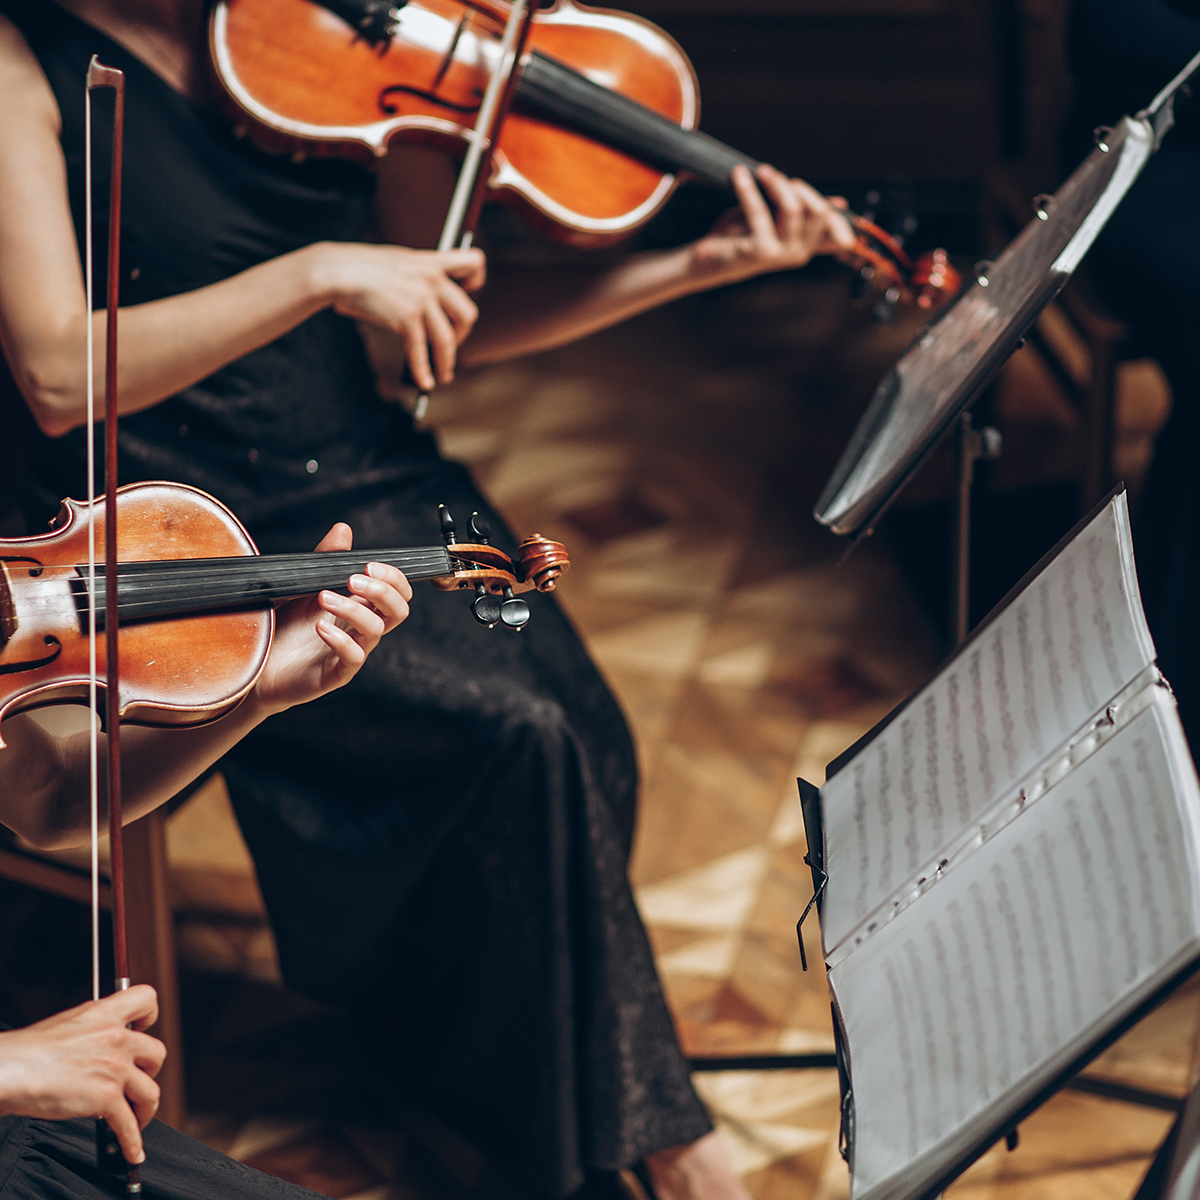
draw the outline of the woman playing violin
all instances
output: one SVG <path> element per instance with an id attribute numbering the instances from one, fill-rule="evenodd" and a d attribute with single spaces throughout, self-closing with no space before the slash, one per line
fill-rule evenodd
<path id="1" fill-rule="evenodd" d="M 126 823 L 138 819 L 186 787 L 247 733 L 269 717 L 347 685 L 385 634 L 405 621 L 413 589 L 400 570 L 385 563 L 369 563 L 366 574 L 353 574 L 347 582 L 349 597 L 325 590 L 314 596 L 290 601 L 278 610 L 276 629 L 265 667 L 250 693 L 232 713 L 213 723 L 190 729 L 130 727 L 123 733 L 123 812 Z M 40 849 L 54 849 L 83 843 L 90 831 L 90 758 L 88 734 L 54 737 L 32 716 L 21 713 L 6 719 L 0 729 L 4 741 L 0 749 L 0 822 Z M 316 546 L 319 553 L 351 549 L 351 528 L 339 522 Z"/>
<path id="2" fill-rule="evenodd" d="M 142 1131 L 157 1111 L 159 1092 L 155 1079 L 166 1054 L 161 1042 L 144 1032 L 158 1017 L 154 989 L 142 985 L 87 1003 L 23 1029 L 0 1031 L 0 1142 L 7 1165 L 0 1183 L 2 1195 L 98 1197 L 112 1194 L 95 1178 L 95 1116 L 109 1122 L 129 1163 L 144 1162 Z M 133 820 L 170 798 L 267 717 L 335 690 L 350 681 L 385 634 L 405 620 L 413 591 L 404 576 L 392 566 L 371 562 L 366 573 L 349 578 L 350 597 L 328 592 L 281 606 L 267 665 L 250 695 L 233 713 L 201 729 L 127 728 L 123 737 L 125 820 Z M 40 847 L 51 848 L 85 842 L 90 828 L 88 735 L 55 738 L 28 714 L 18 714 L 0 726 L 6 744 L 0 751 L 0 822 Z M 157 1196 L 210 1194 L 215 1196 L 299 1200 L 313 1194 L 252 1171 L 157 1123 L 152 1130 L 148 1187 Z M 350 527 L 339 523 L 318 544 L 318 551 L 347 550 L 351 544 Z"/>
<path id="3" fill-rule="evenodd" d="M 84 411 L 82 244 L 82 80 L 91 53 L 127 72 L 120 378 L 122 479 L 167 478 L 201 487 L 231 506 L 265 552 L 304 550 L 334 515 L 347 515 L 366 546 L 429 541 L 436 503 L 489 517 L 498 546 L 512 552 L 512 539 L 461 468 L 445 461 L 400 408 L 379 400 L 355 320 L 400 336 L 416 383 L 427 388 L 469 367 L 560 344 L 680 296 L 801 263 L 854 240 L 840 212 L 808 186 L 767 167 L 734 173 L 739 209 L 699 242 L 583 271 L 489 270 L 481 251 L 424 252 L 447 172 L 429 150 L 390 154 L 375 174 L 352 164 L 271 157 L 236 137 L 207 94 L 203 0 L 0 0 L 0 270 L 0 344 L 42 433 L 29 474 L 27 512 L 34 521 L 80 490 Z M 288 982 L 305 993 L 351 1005 L 393 1039 L 396 1084 L 490 1150 L 543 1195 L 565 1196 L 644 1158 L 663 1200 L 745 1197 L 689 1079 L 626 876 L 637 788 L 634 751 L 621 712 L 562 613 L 547 600 L 519 639 L 464 625 L 456 605 L 427 603 L 367 663 L 348 689 L 267 721 L 225 755 L 221 766 L 260 877 Z"/>

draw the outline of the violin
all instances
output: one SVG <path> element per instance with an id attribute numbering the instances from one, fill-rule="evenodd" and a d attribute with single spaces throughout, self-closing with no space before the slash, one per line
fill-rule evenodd
<path id="1" fill-rule="evenodd" d="M 684 177 L 732 192 L 731 171 L 739 164 L 755 171 L 759 163 L 698 130 L 700 98 L 695 72 L 681 48 L 663 31 L 641 17 L 557 1 L 532 13 L 490 146 L 491 160 L 486 186 L 492 196 L 517 208 L 533 225 L 557 240 L 584 246 L 606 246 L 629 235 L 658 212 Z M 394 139 L 433 143 L 459 150 L 477 137 L 475 125 L 492 73 L 502 68 L 502 40 L 511 8 L 505 0 L 218 0 L 210 20 L 210 47 L 214 69 L 238 132 L 277 152 L 348 157 L 367 162 L 385 154 Z M 856 247 L 839 254 L 890 298 L 932 309 L 952 299 L 962 282 L 943 249 L 912 260 L 891 234 L 862 217 L 847 213 L 859 237 Z"/>
<path id="2" fill-rule="evenodd" d="M 237 518 L 215 498 L 187 485 L 146 481 L 118 489 L 117 603 L 121 661 L 119 720 L 138 724 L 183 727 L 208 723 L 228 713 L 249 693 L 265 663 L 274 630 L 273 602 L 326 589 L 346 594 L 349 574 L 363 573 L 369 560 L 396 565 L 411 581 L 428 580 L 442 590 L 473 589 L 473 613 L 482 624 L 519 629 L 529 620 L 529 607 L 517 594 L 533 590 L 550 592 L 570 564 L 564 546 L 536 535 L 523 542 L 516 562 L 487 542 L 487 531 L 477 514 L 471 519 L 471 542 L 457 541 L 455 522 L 443 505 L 440 509 L 442 544 L 408 549 L 261 555 Z M 88 703 L 88 585 L 86 505 L 66 499 L 49 534 L 0 542 L 0 719 L 31 708 L 67 702 Z M 105 627 L 106 583 L 102 574 L 95 579 L 98 622 Z M 105 502 L 97 501 L 97 530 L 105 526 Z M 102 673 L 105 659 L 102 640 L 98 648 Z"/>

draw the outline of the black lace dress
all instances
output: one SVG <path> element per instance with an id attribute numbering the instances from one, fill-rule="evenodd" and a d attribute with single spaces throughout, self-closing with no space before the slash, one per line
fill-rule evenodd
<path id="1" fill-rule="evenodd" d="M 411 1095 L 502 1156 L 547 1195 L 578 1189 L 588 1169 L 612 1170 L 658 1148 L 693 1140 L 711 1127 L 689 1080 L 626 876 L 638 783 L 633 749 L 622 714 L 565 617 L 549 597 L 533 597 L 533 620 L 521 635 L 485 630 L 472 620 L 465 597 L 420 590 L 407 623 L 386 639 L 350 687 L 264 723 L 221 763 L 262 884 L 289 984 L 310 995 L 353 1006 L 393 1036 L 393 1070 Z M 446 462 L 400 408 L 380 401 L 354 324 L 326 311 L 176 396 L 121 423 L 122 481 L 163 478 L 197 485 L 231 506 L 265 552 L 310 550 L 334 520 L 347 520 L 364 548 L 427 544 L 437 539 L 436 504 L 486 513 L 506 550 L 513 540 L 460 466 Z M 92 52 L 128 74 L 121 297 L 126 307 L 195 289 L 313 241 L 361 239 L 369 219 L 373 177 L 350 164 L 269 157 L 233 137 L 225 121 L 196 107 L 112 41 L 43 0 L 2 0 L 43 66 L 61 109 L 72 211 L 82 243 L 83 79 Z M 29 503 L 31 518 L 52 514 L 62 496 L 81 494 L 84 436 L 78 432 L 36 446 Z M 107 194 L 98 162 L 96 195 Z"/>

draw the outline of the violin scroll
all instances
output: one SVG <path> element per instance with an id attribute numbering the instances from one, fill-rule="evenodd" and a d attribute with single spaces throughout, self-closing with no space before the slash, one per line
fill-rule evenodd
<path id="1" fill-rule="evenodd" d="M 530 610 L 525 601 L 516 596 L 515 591 L 534 589 L 543 592 L 554 591 L 559 578 L 570 566 L 568 554 L 564 545 L 539 535 L 532 535 L 519 546 L 517 562 L 509 562 L 513 574 L 493 569 L 490 580 L 477 562 L 470 565 L 474 568 L 469 573 L 477 594 L 472 609 L 475 618 L 490 629 L 499 623 L 514 630 L 522 629 L 530 618 Z M 478 532 L 476 513 L 472 519 L 472 531 Z"/>
<path id="2" fill-rule="evenodd" d="M 942 307 L 956 296 L 961 287 L 961 275 L 950 262 L 946 250 L 939 249 L 923 254 L 914 262 L 898 240 L 878 225 L 864 217 L 848 213 L 857 239 L 856 245 L 838 256 L 858 269 L 873 288 L 893 303 L 914 304 L 921 309 L 934 309 Z"/>
<path id="3" fill-rule="evenodd" d="M 457 541 L 455 522 L 443 504 L 438 508 L 443 539 L 450 558 L 451 572 L 430 580 L 440 590 L 474 589 L 473 612 L 477 620 L 489 627 L 499 624 L 515 629 L 522 628 L 529 618 L 529 608 L 515 593 L 533 590 L 549 592 L 554 590 L 560 577 L 570 566 L 568 552 L 562 544 L 538 535 L 526 539 L 519 548 L 516 561 L 489 543 L 489 531 L 485 520 L 477 513 L 472 514 L 469 528 L 473 542 Z"/>
<path id="4" fill-rule="evenodd" d="M 519 572 L 522 580 L 531 583 L 539 592 L 552 592 L 556 587 L 559 579 L 570 567 L 568 552 L 564 545 L 535 534 L 525 540 L 519 547 Z"/>
<path id="5" fill-rule="evenodd" d="M 955 296 L 961 288 L 961 275 L 950 262 L 946 251 L 939 248 L 920 256 L 912 269 L 911 286 L 915 294 L 915 304 L 923 309 L 939 308 Z"/>

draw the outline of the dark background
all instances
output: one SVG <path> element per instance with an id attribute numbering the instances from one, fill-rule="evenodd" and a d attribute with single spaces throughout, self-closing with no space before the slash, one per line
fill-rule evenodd
<path id="1" fill-rule="evenodd" d="M 1035 187 L 1053 186 L 1056 170 L 1054 142 L 1069 88 L 1062 53 L 1066 0 L 641 0 L 635 10 L 670 31 L 691 58 L 702 86 L 702 128 L 726 142 L 831 189 L 864 190 L 890 179 L 908 181 L 925 224 L 956 220 L 977 230 L 984 189 L 996 167 L 1020 161 Z M 969 235 L 958 231 L 953 249 L 970 252 Z"/>

